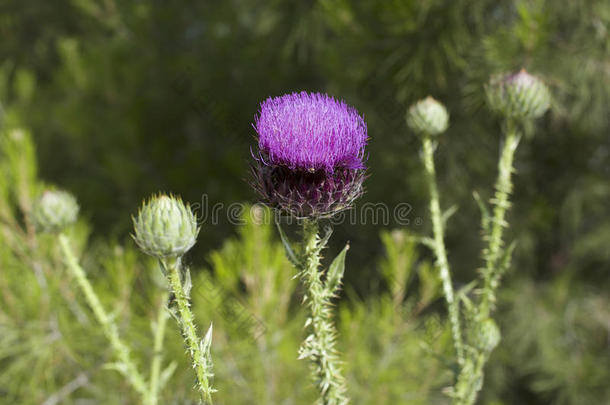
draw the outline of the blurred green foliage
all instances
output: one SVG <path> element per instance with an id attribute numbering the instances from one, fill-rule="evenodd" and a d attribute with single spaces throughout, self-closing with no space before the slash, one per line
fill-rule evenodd
<path id="1" fill-rule="evenodd" d="M 153 351 L 149 325 L 161 294 L 157 265 L 140 257 L 129 240 L 130 218 L 143 198 L 159 190 L 181 193 L 187 201 L 200 202 L 204 193 L 213 204 L 257 199 L 247 184 L 253 118 L 259 102 L 267 96 L 303 89 L 325 91 L 346 99 L 366 116 L 370 135 L 368 192 L 362 202 L 408 203 L 413 207 L 408 230 L 379 233 L 398 224 L 340 225 L 333 238 L 339 245 L 350 239 L 344 299 L 338 303 L 338 319 L 352 396 L 357 403 L 445 403 L 442 390 L 450 377 L 441 373 L 448 336 L 427 251 L 408 245 L 404 232 L 422 232 L 429 227 L 425 187 L 417 153 L 418 141 L 404 127 L 405 108 L 428 93 L 447 104 L 452 122 L 437 151 L 437 166 L 443 203 L 460 207 L 449 223 L 447 243 L 458 286 L 471 280 L 480 262 L 479 220 L 471 191 L 489 198 L 500 138 L 498 122 L 485 110 L 482 87 L 491 73 L 524 68 L 545 78 L 554 96 L 552 111 L 540 122 L 534 138 L 524 142 L 517 155 L 514 206 L 510 214 L 511 236 L 519 242 L 499 307 L 503 341 L 491 358 L 482 402 L 497 404 L 584 404 L 609 402 L 610 270 L 610 113 L 610 3 L 603 0 L 428 0 L 206 1 L 58 0 L 54 2 L 5 0 L 0 5 L 0 93 L 2 129 L 0 175 L 0 403 L 64 403 L 90 397 L 100 403 L 131 403 L 134 399 L 117 374 L 104 368 L 112 356 L 88 309 L 68 278 L 52 238 L 36 235 L 28 219 L 32 199 L 43 187 L 35 175 L 76 193 L 86 218 L 73 229 L 84 265 L 107 307 L 119 316 L 122 333 L 135 344 L 138 361 L 144 366 Z M 234 228 L 224 216 L 218 224 L 205 224 L 192 263 L 207 263 L 194 271 L 194 287 L 215 291 L 215 296 L 194 290 L 194 309 L 203 322 L 213 318 L 218 398 L 225 403 L 311 403 L 314 394 L 307 382 L 307 367 L 295 359 L 303 318 L 291 272 L 271 229 L 260 224 Z M 167 358 L 179 363 L 164 392 L 165 403 L 182 403 L 191 397 L 192 379 L 176 329 L 167 332 Z M 227 314 L 251 314 L 246 331 Z M 55 397 L 68 386 L 66 397 Z"/>

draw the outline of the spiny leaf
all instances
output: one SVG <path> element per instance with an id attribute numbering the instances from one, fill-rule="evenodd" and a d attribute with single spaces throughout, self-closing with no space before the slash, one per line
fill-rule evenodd
<path id="1" fill-rule="evenodd" d="M 326 283 L 325 287 L 327 294 L 331 295 L 335 293 L 339 286 L 343 277 L 345 266 L 345 259 L 347 250 L 349 250 L 349 243 L 347 243 L 340 253 L 334 259 L 329 268 L 327 275 Z"/>
<path id="2" fill-rule="evenodd" d="M 474 280 L 472 281 L 461 288 L 456 292 L 456 296 L 461 299 L 463 297 L 465 298 L 476 286 L 477 282 L 478 281 Z"/>
<path id="3" fill-rule="evenodd" d="M 504 250 L 503 256 L 494 276 L 494 280 L 497 284 L 502 275 L 510 268 L 512 260 L 512 256 L 513 252 L 516 247 L 516 241 L 514 241 Z"/>
<path id="4" fill-rule="evenodd" d="M 189 268 L 185 268 L 184 273 L 184 277 L 183 288 L 185 293 L 187 297 L 190 297 L 190 293 L 193 285 Z"/>
<path id="5" fill-rule="evenodd" d="M 182 321 L 178 313 L 178 309 L 174 306 L 166 306 L 167 310 L 171 317 L 172 317 L 180 326 Z"/>
<path id="6" fill-rule="evenodd" d="M 286 235 L 285 234 L 279 222 L 277 222 L 276 225 L 279 232 L 281 241 L 284 247 L 288 260 L 296 267 L 300 267 L 301 263 L 295 254 Z"/>
<path id="7" fill-rule="evenodd" d="M 322 250 L 327 244 L 333 232 L 333 230 L 331 226 L 326 226 L 325 229 L 325 234 L 318 244 L 318 251 Z"/>
<path id="8" fill-rule="evenodd" d="M 200 346 L 201 349 L 206 355 L 210 353 L 211 346 L 212 342 L 213 328 L 213 324 L 211 323 L 209 328 L 205 336 L 204 337 L 201 341 Z"/>
<path id="9" fill-rule="evenodd" d="M 473 191 L 473 196 L 478 205 L 481 212 L 482 222 L 482 229 L 484 237 L 488 237 L 490 230 L 490 225 L 491 219 L 488 207 L 482 199 L 477 191 Z"/>

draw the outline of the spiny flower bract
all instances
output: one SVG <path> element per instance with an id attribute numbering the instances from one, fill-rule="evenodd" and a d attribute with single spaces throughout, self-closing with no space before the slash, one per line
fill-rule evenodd
<path id="1" fill-rule="evenodd" d="M 254 187 L 271 206 L 297 217 L 325 217 L 350 207 L 354 200 L 362 194 L 365 171 L 364 159 L 367 140 L 367 128 L 363 118 L 354 108 L 325 94 L 300 92 L 267 99 L 262 103 L 254 127 L 258 135 L 258 150 L 257 162 L 254 168 Z"/>
<path id="2" fill-rule="evenodd" d="M 138 245 L 145 253 L 159 258 L 172 257 L 179 257 L 185 254 L 195 243 L 199 230 L 196 219 L 189 206 L 184 204 L 181 198 L 161 194 L 153 197 L 142 205 L 137 216 L 133 218 L 135 234 L 134 239 Z"/>

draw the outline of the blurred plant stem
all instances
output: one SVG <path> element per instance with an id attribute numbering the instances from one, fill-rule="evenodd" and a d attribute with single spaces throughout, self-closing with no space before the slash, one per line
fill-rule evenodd
<path id="1" fill-rule="evenodd" d="M 68 268 L 75 278 L 95 316 L 100 324 L 105 335 L 108 339 L 115 354 L 119 362 L 117 370 L 123 374 L 134 389 L 141 395 L 143 403 L 150 404 L 150 396 L 144 379 L 138 370 L 131 357 L 129 347 L 120 339 L 119 335 L 118 328 L 113 320 L 104 309 L 99 299 L 88 280 L 84 271 L 80 265 L 70 245 L 69 238 L 61 232 L 58 237 L 61 248 L 65 257 Z"/>
<path id="2" fill-rule="evenodd" d="M 436 179 L 434 159 L 433 156 L 435 147 L 430 136 L 424 134 L 423 139 L 423 160 L 425 168 L 426 178 L 429 189 L 430 199 L 430 209 L 432 221 L 434 238 L 433 248 L 436 257 L 436 261 L 442 282 L 444 295 L 446 300 L 454 345 L 459 365 L 464 363 L 463 345 L 458 304 L 455 301 L 454 293 L 444 240 L 444 229 L 443 216 L 440 208 L 439 197 Z"/>
<path id="3" fill-rule="evenodd" d="M 473 405 L 483 385 L 484 375 L 484 368 L 491 352 L 496 345 L 500 338 L 499 329 L 497 339 L 493 344 L 488 341 L 489 334 L 484 331 L 485 323 L 490 322 L 490 316 L 495 304 L 497 290 L 502 273 L 510 264 L 510 258 L 514 245 L 508 249 L 504 250 L 503 231 L 508 224 L 505 219 L 506 213 L 511 204 L 509 198 L 512 188 L 511 176 L 513 171 L 513 159 L 521 137 L 516 125 L 512 120 L 507 119 L 504 126 L 504 141 L 502 146 L 498 163 L 498 173 L 495 185 L 495 193 L 490 202 L 494 207 L 492 217 L 483 216 L 483 227 L 484 235 L 488 240 L 488 245 L 483 254 L 485 265 L 481 273 L 483 280 L 483 287 L 481 293 L 481 300 L 471 322 L 472 331 L 477 337 L 470 348 L 465 362 L 462 366 L 454 388 L 454 405 Z"/>
<path id="4" fill-rule="evenodd" d="M 501 260 L 503 253 L 503 230 L 507 225 L 505 218 L 506 212 L 510 205 L 509 196 L 512 190 L 511 176 L 513 171 L 513 163 L 514 155 L 519 143 L 521 135 L 513 121 L 507 120 L 504 131 L 505 138 L 498 164 L 498 176 L 495 185 L 495 194 L 491 202 L 494 207 L 489 236 L 488 246 L 484 254 L 485 266 L 482 273 L 484 282 L 482 298 L 479 310 L 479 314 L 483 320 L 488 317 L 493 308 L 496 299 L 495 294 L 501 274 Z"/>
<path id="5" fill-rule="evenodd" d="M 179 258 L 171 258 L 161 259 L 161 262 L 167 276 L 170 288 L 175 297 L 178 311 L 178 315 L 177 319 L 183 335 L 196 372 L 197 382 L 197 386 L 202 403 L 208 405 L 212 405 L 212 394 L 214 391 L 210 384 L 209 379 L 212 375 L 211 368 L 212 366 L 210 353 L 212 326 L 208 331 L 205 337 L 200 342 L 196 331 L 193 314 L 190 308 L 190 292 L 191 286 L 190 276 L 185 278 L 185 284 L 181 279 L 181 259 Z"/>
<path id="6" fill-rule="evenodd" d="M 322 281 L 320 269 L 320 252 L 326 245 L 330 232 L 324 239 L 320 239 L 318 232 L 318 225 L 317 220 L 304 220 L 303 229 L 303 256 L 300 262 L 300 277 L 306 287 L 306 293 L 304 300 L 310 310 L 310 316 L 306 322 L 306 327 L 311 326 L 313 332 L 305 340 L 300 351 L 300 358 L 309 358 L 313 364 L 314 377 L 320 390 L 320 404 L 327 405 L 335 405 L 346 404 L 348 401 L 345 395 L 346 389 L 345 381 L 342 375 L 338 357 L 335 350 L 336 331 L 332 321 L 332 315 L 330 299 L 334 291 L 329 291 Z"/>
<path id="7" fill-rule="evenodd" d="M 487 360 L 487 354 L 483 353 L 478 353 L 473 350 L 473 353 L 467 358 L 462 366 L 456 383 L 454 387 L 454 396 L 452 402 L 453 405 L 472 405 L 476 402 L 477 395 L 483 385 L 483 370 Z"/>
<path id="8" fill-rule="evenodd" d="M 157 319 L 154 325 L 154 343 L 153 350 L 154 350 L 150 376 L 150 386 L 149 390 L 150 394 L 150 405 L 158 405 L 159 390 L 160 392 L 159 378 L 161 370 L 161 365 L 163 357 L 163 349 L 164 339 L 167 321 L 169 317 L 168 310 L 166 307 L 169 297 L 169 292 L 165 291 L 160 298 Z"/>

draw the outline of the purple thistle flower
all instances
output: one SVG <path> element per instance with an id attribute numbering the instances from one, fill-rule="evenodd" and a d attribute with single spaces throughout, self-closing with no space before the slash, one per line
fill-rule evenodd
<path id="1" fill-rule="evenodd" d="M 300 92 L 268 99 L 263 102 L 254 126 L 259 136 L 259 146 L 262 152 L 267 154 L 270 164 L 287 166 L 292 169 L 314 170 L 323 169 L 331 173 L 337 167 L 356 169 L 363 168 L 364 147 L 367 141 L 367 131 L 365 121 L 354 108 L 325 94 Z"/>
<path id="2" fill-rule="evenodd" d="M 254 127 L 258 135 L 259 157 L 254 171 L 255 187 L 267 202 L 274 207 L 298 217 L 325 217 L 350 207 L 353 201 L 362 194 L 362 183 L 365 177 L 364 152 L 367 141 L 367 129 L 363 117 L 352 107 L 325 94 L 300 92 L 267 99 L 262 103 Z"/>

